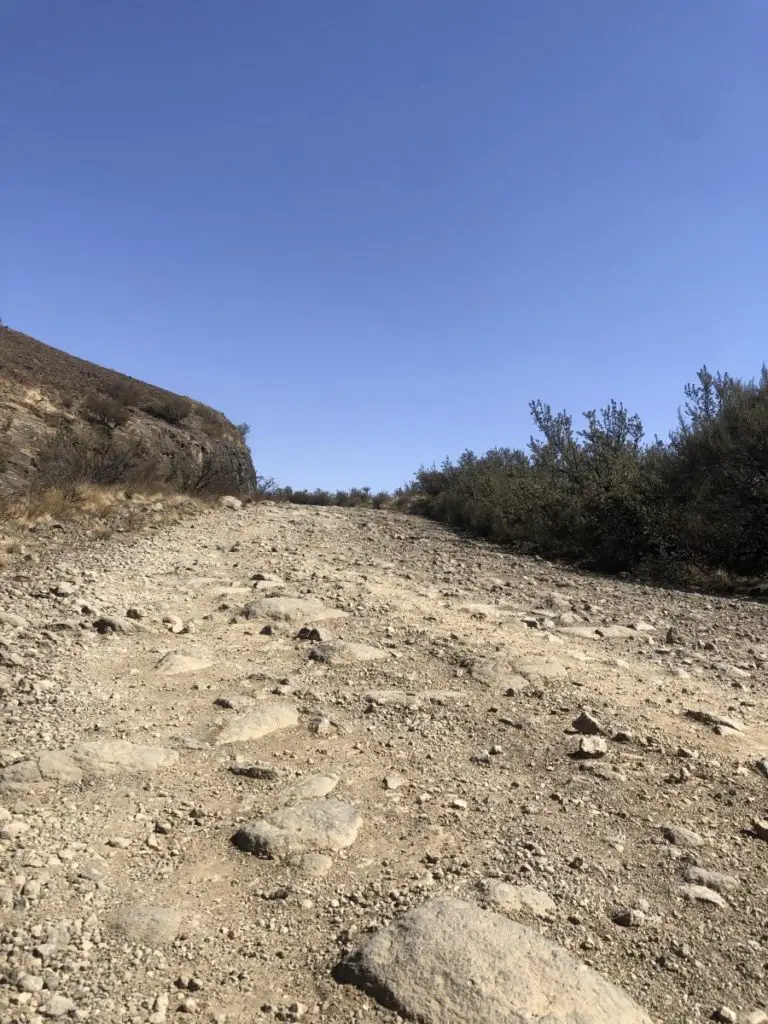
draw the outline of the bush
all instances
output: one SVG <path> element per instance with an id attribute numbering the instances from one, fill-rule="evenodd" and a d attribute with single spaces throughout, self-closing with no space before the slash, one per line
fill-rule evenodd
<path id="1" fill-rule="evenodd" d="M 145 412 L 172 425 L 177 425 L 193 412 L 194 404 L 191 400 L 180 396 L 168 396 L 154 400 L 142 406 Z"/>
<path id="2" fill-rule="evenodd" d="M 584 564 L 610 572 L 641 568 L 659 575 L 691 578 L 719 574 L 759 575 L 768 572 L 768 371 L 756 382 L 735 381 L 726 375 L 711 375 L 705 366 L 685 392 L 687 401 L 678 426 L 667 442 L 644 443 L 642 422 L 614 400 L 600 412 L 586 412 L 584 428 L 576 431 L 569 413 L 555 413 L 544 402 L 531 402 L 531 413 L 538 432 L 526 450 L 494 449 L 479 457 L 467 450 L 455 463 L 447 459 L 441 467 L 421 467 L 405 498 L 415 511 L 498 542 L 526 545 L 546 556 Z"/>
<path id="3" fill-rule="evenodd" d="M 129 418 L 130 414 L 128 408 L 117 399 L 104 395 L 91 395 L 84 401 L 82 409 L 85 416 L 90 422 L 104 427 L 108 429 L 114 429 L 125 424 Z"/>
<path id="4" fill-rule="evenodd" d="M 232 446 L 222 442 L 214 448 L 197 453 L 191 451 L 184 456 L 174 459 L 169 481 L 174 488 L 182 493 L 203 496 L 237 495 L 243 493 L 242 467 L 239 454 Z"/>
<path id="5" fill-rule="evenodd" d="M 130 482 L 131 476 L 146 462 L 147 454 L 134 443 L 119 439 L 114 434 L 63 427 L 51 436 L 39 453 L 35 463 L 36 469 L 34 486 L 39 489 L 51 487 L 65 487 L 86 483 L 108 486 Z"/>

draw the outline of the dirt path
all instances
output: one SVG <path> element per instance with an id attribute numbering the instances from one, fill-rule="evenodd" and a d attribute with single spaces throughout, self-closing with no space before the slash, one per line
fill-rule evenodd
<path id="1" fill-rule="evenodd" d="M 568 950 L 630 995 L 655 1021 L 766 1020 L 768 845 L 752 832 L 752 820 L 768 815 L 768 781 L 757 765 L 767 753 L 765 606 L 670 592 L 573 572 L 457 537 L 433 524 L 385 512 L 265 506 L 221 509 L 179 524 L 9 567 L 0 582 L 0 1018 L 26 1024 L 49 1017 L 158 1024 L 179 1011 L 204 1022 L 397 1020 L 396 1013 L 331 974 L 342 958 L 403 913 L 444 895 L 493 908 Z M 400 998 L 401 1009 L 441 1022 L 457 1018 L 446 1007 L 419 1011 L 420 994 Z M 543 1013 L 509 1020 L 573 1020 Z"/>

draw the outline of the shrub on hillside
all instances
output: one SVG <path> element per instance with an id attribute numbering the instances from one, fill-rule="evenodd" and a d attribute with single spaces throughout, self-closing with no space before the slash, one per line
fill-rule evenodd
<path id="1" fill-rule="evenodd" d="M 164 397 L 155 399 L 145 404 L 143 408 L 146 413 L 171 425 L 178 425 L 191 414 L 194 408 L 194 403 L 185 397 L 169 395 Z"/>
<path id="2" fill-rule="evenodd" d="M 62 427 L 51 436 L 38 454 L 35 464 L 34 486 L 38 489 L 53 487 L 65 487 L 86 483 L 108 486 L 129 483 L 133 474 L 146 463 L 147 453 L 134 442 L 119 438 L 114 434 L 80 428 Z"/>
<path id="3" fill-rule="evenodd" d="M 768 373 L 764 370 L 758 382 L 736 381 L 726 375 L 712 375 L 704 367 L 685 392 L 687 401 L 678 426 L 667 442 L 644 443 L 641 421 L 613 400 L 602 412 L 587 412 L 583 429 L 575 431 L 571 415 L 535 401 L 530 406 L 537 432 L 526 451 L 500 448 L 479 456 L 467 451 L 455 462 L 448 460 L 440 467 L 422 467 L 408 493 L 414 510 L 495 541 L 527 545 L 543 554 L 614 572 L 642 567 L 669 575 L 724 571 L 743 575 L 768 573 Z"/>
<path id="4" fill-rule="evenodd" d="M 92 423 L 110 429 L 114 429 L 125 424 L 129 418 L 130 414 L 129 410 L 121 401 L 107 395 L 95 394 L 87 397 L 83 403 L 82 410 L 85 417 Z"/>

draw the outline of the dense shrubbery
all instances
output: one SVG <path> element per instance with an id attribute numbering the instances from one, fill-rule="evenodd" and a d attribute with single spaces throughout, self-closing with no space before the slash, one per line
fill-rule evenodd
<path id="1" fill-rule="evenodd" d="M 305 505 L 348 507 L 367 507 L 378 509 L 385 507 L 391 500 L 391 496 L 383 491 L 372 495 L 368 487 L 332 492 L 320 489 L 312 491 L 304 490 L 295 490 L 290 487 L 279 487 L 272 481 L 262 481 L 259 490 L 262 495 L 274 501 Z"/>
<path id="2" fill-rule="evenodd" d="M 496 541 L 514 543 L 553 558 L 560 558 L 609 571 L 641 569 L 689 579 L 719 571 L 741 576 L 768 574 L 768 370 L 755 382 L 742 382 L 704 368 L 685 390 L 686 404 L 668 441 L 644 442 L 641 421 L 613 400 L 601 413 L 587 412 L 582 430 L 575 430 L 571 416 L 536 401 L 530 407 L 539 436 L 532 438 L 527 451 L 496 448 L 479 457 L 468 450 L 455 462 L 448 460 L 439 468 L 421 468 L 408 493 L 416 511 Z"/>
<path id="3" fill-rule="evenodd" d="M 88 484 L 150 489 L 157 488 L 201 496 L 212 496 L 243 493 L 242 468 L 237 445 L 221 442 L 206 450 L 188 449 L 166 459 L 157 456 L 137 436 L 122 436 L 110 428 L 81 426 L 62 426 L 52 433 L 35 460 L 35 471 L 28 484 L 31 490 L 59 489 Z"/>

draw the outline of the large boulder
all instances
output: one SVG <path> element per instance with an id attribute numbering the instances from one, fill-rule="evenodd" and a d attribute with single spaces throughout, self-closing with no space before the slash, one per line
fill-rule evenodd
<path id="1" fill-rule="evenodd" d="M 631 998 L 564 950 L 529 928 L 467 902 L 452 898 L 438 898 L 420 905 L 374 935 L 359 951 L 350 955 L 336 968 L 336 980 L 357 985 L 384 1005 L 421 1024 L 502 1024 L 651 1024 L 650 1018 Z"/>

